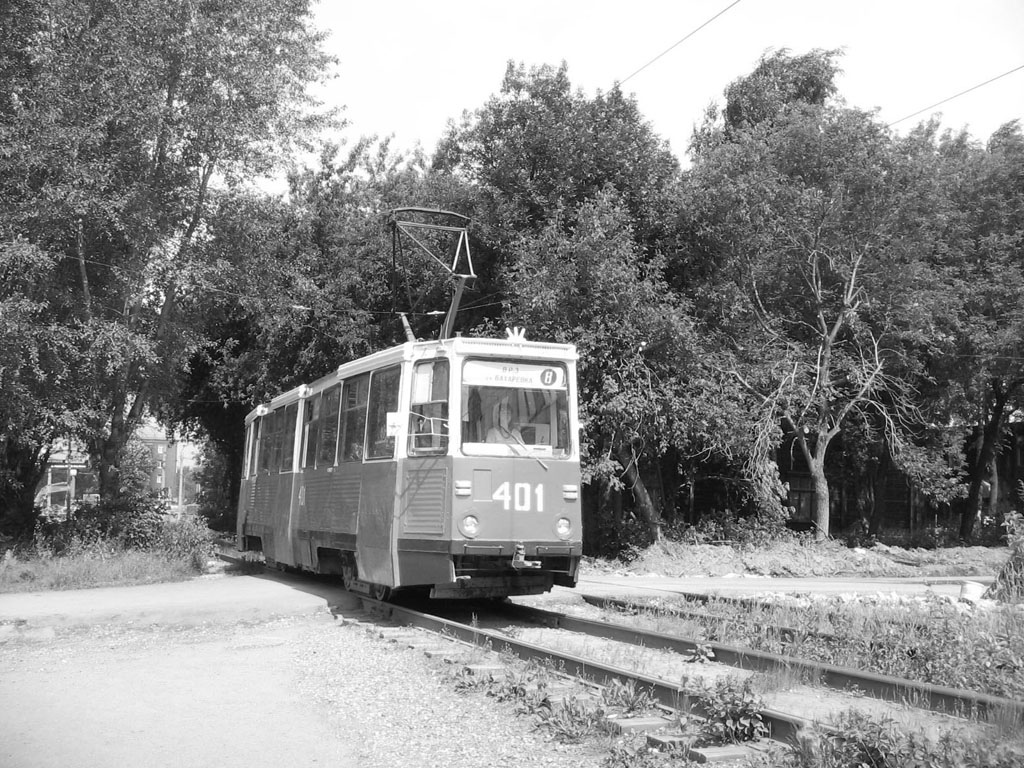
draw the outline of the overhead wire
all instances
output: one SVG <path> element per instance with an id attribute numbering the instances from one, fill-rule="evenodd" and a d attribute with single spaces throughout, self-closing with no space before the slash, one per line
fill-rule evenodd
<path id="1" fill-rule="evenodd" d="M 742 0 L 734 0 L 734 1 L 665 50 L 660 53 L 624 79 L 618 82 L 618 86 L 622 85 L 677 47 L 739 3 Z"/>
<path id="2" fill-rule="evenodd" d="M 886 127 L 891 127 L 897 124 L 942 105 L 1000 79 L 1020 70 L 1024 69 L 1024 63 L 1008 71 L 977 84 L 958 93 L 943 99 L 931 105 L 903 117 L 899 119 L 888 123 Z"/>

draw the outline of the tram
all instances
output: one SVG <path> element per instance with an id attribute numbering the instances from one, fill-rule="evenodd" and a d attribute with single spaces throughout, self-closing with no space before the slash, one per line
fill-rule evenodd
<path id="1" fill-rule="evenodd" d="M 383 599 L 393 590 L 421 591 L 435 598 L 482 598 L 543 593 L 554 585 L 575 586 L 582 549 L 578 414 L 576 396 L 576 349 L 571 345 L 528 341 L 520 330 L 503 339 L 456 337 L 406 343 L 346 364 L 311 384 L 299 386 L 254 409 L 246 418 L 246 445 L 238 511 L 237 538 L 239 550 L 262 550 L 268 564 L 323 574 L 339 574 L 348 588 Z"/>

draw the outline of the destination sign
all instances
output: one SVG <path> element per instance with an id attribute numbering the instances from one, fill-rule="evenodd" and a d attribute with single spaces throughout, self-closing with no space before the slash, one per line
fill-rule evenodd
<path id="1" fill-rule="evenodd" d="M 536 389 L 566 389 L 566 376 L 564 367 L 556 365 L 476 360 L 469 360 L 464 363 L 463 374 L 464 383 L 468 385 Z"/>

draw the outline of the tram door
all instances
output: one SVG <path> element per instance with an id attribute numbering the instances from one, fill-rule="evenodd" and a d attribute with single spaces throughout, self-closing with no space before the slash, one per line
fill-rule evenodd
<path id="1" fill-rule="evenodd" d="M 280 438 L 280 472 L 274 500 L 273 513 L 273 528 L 274 558 L 277 562 L 296 565 L 292 542 L 292 521 L 295 513 L 296 497 L 295 469 L 296 461 L 295 450 L 298 403 L 291 403 L 284 409 L 284 423 Z"/>
<path id="2" fill-rule="evenodd" d="M 387 586 L 394 586 L 392 547 L 392 535 L 396 504 L 397 463 L 395 459 L 396 435 L 388 427 L 388 414 L 397 412 L 399 399 L 400 367 L 396 366 L 373 372 L 370 380 L 360 495 L 357 522 L 357 559 L 360 578 L 366 581 Z"/>

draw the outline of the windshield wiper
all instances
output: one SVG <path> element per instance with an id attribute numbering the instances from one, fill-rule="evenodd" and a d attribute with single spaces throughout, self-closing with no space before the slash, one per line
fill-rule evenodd
<path id="1" fill-rule="evenodd" d="M 535 459 L 545 471 L 549 470 L 547 464 L 532 452 L 529 446 L 518 436 L 514 430 L 508 430 L 508 434 L 521 446 L 527 451 L 527 455 Z"/>

